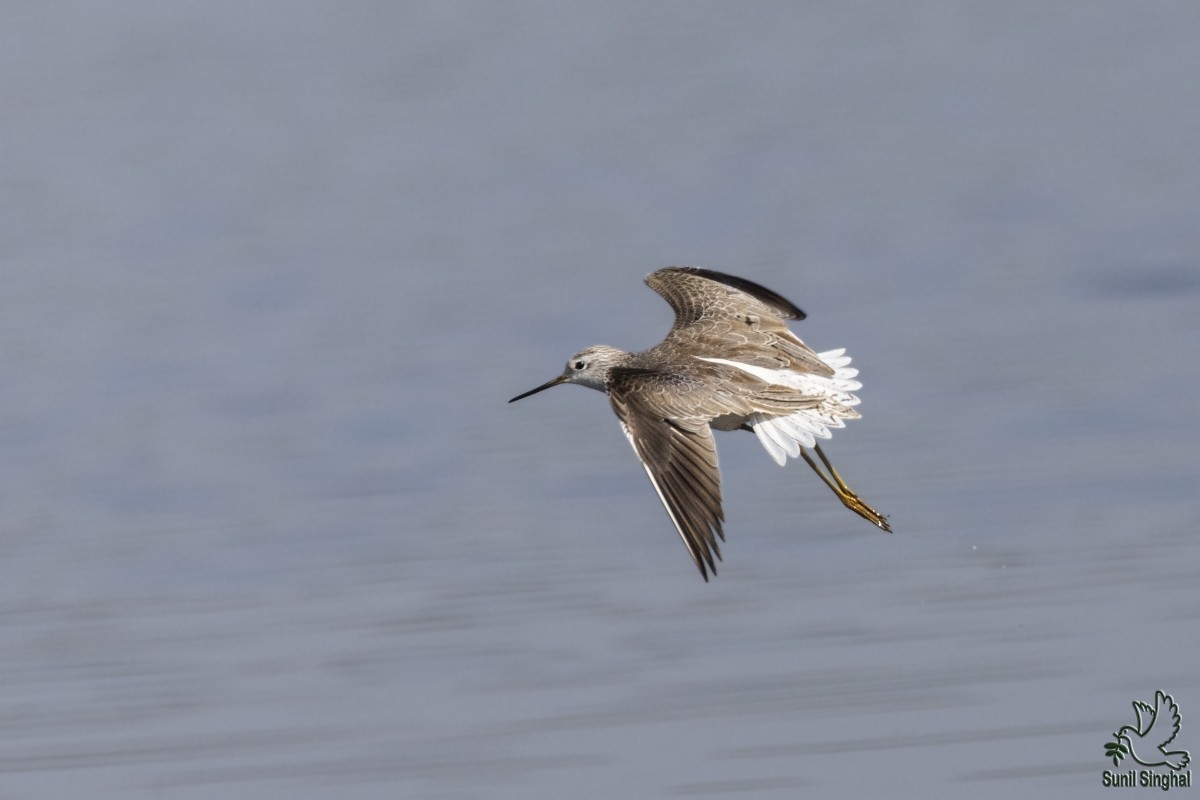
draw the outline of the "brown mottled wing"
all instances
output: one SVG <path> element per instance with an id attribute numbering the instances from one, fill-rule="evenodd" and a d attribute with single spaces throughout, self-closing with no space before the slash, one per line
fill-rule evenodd
<path id="1" fill-rule="evenodd" d="M 733 306 L 746 307 L 761 306 L 763 311 L 787 319 L 803 320 L 806 316 L 802 310 L 778 294 L 756 283 L 720 272 L 694 267 L 677 266 L 660 269 L 646 277 L 646 283 L 668 301 L 684 321 L 692 321 L 701 317 L 730 313 Z"/>
<path id="2" fill-rule="evenodd" d="M 615 368 L 610 372 L 608 390 L 610 400 L 624 430 L 666 510 L 705 580 L 709 570 L 716 576 L 715 560 L 721 559 L 718 539 L 724 540 L 718 461 L 715 444 L 708 422 L 711 415 L 703 409 L 687 409 L 689 394 L 691 379 L 667 373 L 633 368 Z"/>
<path id="3" fill-rule="evenodd" d="M 668 345 L 694 356 L 717 357 L 768 368 L 784 369 L 830 376 L 833 371 L 787 327 L 787 319 L 802 319 L 806 316 L 798 307 L 778 294 L 755 283 L 719 272 L 692 267 L 670 267 L 651 273 L 645 282 L 666 300 L 675 312 L 675 322 L 665 341 Z"/>

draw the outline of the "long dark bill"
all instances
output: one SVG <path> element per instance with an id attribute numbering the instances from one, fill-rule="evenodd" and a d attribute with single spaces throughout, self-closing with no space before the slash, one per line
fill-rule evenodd
<path id="1" fill-rule="evenodd" d="M 519 395 L 507 401 L 510 403 L 514 402 L 565 382 L 567 379 L 565 375 L 560 375 L 540 386 Z"/>

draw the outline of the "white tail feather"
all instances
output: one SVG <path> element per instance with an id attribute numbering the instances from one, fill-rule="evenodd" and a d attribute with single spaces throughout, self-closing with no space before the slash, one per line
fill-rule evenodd
<path id="1" fill-rule="evenodd" d="M 765 424 L 751 422 L 752 427 L 761 444 L 771 457 L 781 466 L 785 465 L 787 458 L 787 454 L 780 444 L 770 435 L 770 427 Z"/>
<path id="2" fill-rule="evenodd" d="M 735 367 L 765 382 L 794 388 L 821 399 L 820 405 L 787 416 L 773 417 L 760 413 L 752 415 L 746 420 L 772 459 L 782 466 L 789 456 L 795 458 L 799 456 L 801 447 L 813 447 L 817 439 L 829 439 L 832 435 L 831 429 L 845 428 L 845 420 L 860 417 L 855 408 L 861 401 L 852 393 L 862 388 L 857 379 L 858 370 L 849 366 L 851 359 L 842 348 L 818 354 L 819 358 L 834 370 L 832 377 L 755 366 L 724 359 L 707 358 L 703 360 Z"/>

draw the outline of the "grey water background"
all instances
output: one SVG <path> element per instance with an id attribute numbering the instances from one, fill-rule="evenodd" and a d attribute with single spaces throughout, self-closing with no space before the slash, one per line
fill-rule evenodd
<path id="1" fill-rule="evenodd" d="M 1200 463 L 1196 414 L 1200 391 L 1200 7 L 1190 3 L 611 4 L 120 2 L 3 5 L 0 21 L 0 797 L 493 797 L 1099 797 L 1104 744 L 1158 688 L 1174 693 L 1184 715 L 1178 745 L 1200 756 Z M 801 463 L 777 469 L 751 435 L 719 435 L 729 536 L 719 579 L 702 583 L 600 394 L 569 386 L 508 406 L 589 343 L 645 348 L 662 338 L 671 312 L 640 280 L 652 269 L 681 262 L 725 270 L 767 284 L 810 313 L 795 329 L 818 350 L 846 346 L 863 372 L 863 418 L 837 434 L 826 451 L 864 498 L 893 518 L 890 538 L 847 512 Z"/>

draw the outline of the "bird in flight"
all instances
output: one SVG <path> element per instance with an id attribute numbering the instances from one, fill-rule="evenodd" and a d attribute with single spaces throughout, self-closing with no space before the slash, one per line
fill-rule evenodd
<path id="1" fill-rule="evenodd" d="M 574 383 L 606 393 L 626 435 L 705 582 L 721 557 L 718 540 L 724 541 L 720 477 L 713 431 L 752 430 L 770 456 L 782 466 L 789 457 L 802 457 L 846 507 L 886 532 L 891 531 L 887 518 L 862 501 L 836 471 L 816 440 L 827 438 L 848 419 L 859 419 L 857 390 L 862 387 L 844 349 L 815 353 L 788 328 L 787 320 L 806 318 L 799 308 L 775 292 L 753 282 L 719 272 L 693 267 L 670 267 L 652 272 L 644 281 L 673 307 L 676 320 L 663 342 L 645 351 L 631 353 L 600 344 L 573 354 L 561 375 L 508 401 L 513 402 L 560 384 Z"/>

